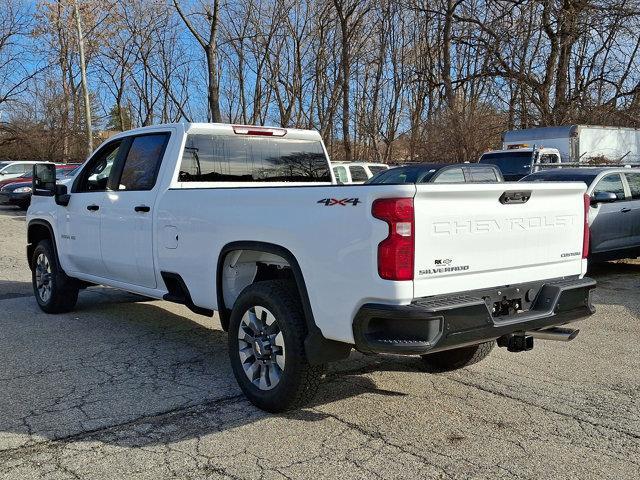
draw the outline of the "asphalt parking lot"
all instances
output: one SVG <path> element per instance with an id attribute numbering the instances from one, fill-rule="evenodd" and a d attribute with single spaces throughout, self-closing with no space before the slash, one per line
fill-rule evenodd
<path id="1" fill-rule="evenodd" d="M 414 358 L 353 356 L 330 369 L 314 404 L 300 411 L 276 416 L 259 411 L 243 398 L 228 366 L 225 335 L 217 320 L 195 315 L 182 306 L 143 299 L 102 287 L 82 291 L 76 312 L 53 317 L 40 312 L 33 298 L 24 250 L 25 234 L 24 212 L 0 205 L 0 478 L 149 478 L 527 478 L 640 478 L 640 261 L 604 264 L 591 274 L 599 281 L 596 315 L 579 324 L 582 333 L 572 343 L 538 342 L 532 352 L 513 354 L 497 348 L 486 361 L 460 371 L 441 374 L 423 373 Z"/>

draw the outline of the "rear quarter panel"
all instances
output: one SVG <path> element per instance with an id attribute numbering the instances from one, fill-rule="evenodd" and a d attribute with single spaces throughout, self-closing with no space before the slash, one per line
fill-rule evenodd
<path id="1" fill-rule="evenodd" d="M 360 306 L 368 302 L 407 304 L 413 299 L 413 281 L 393 282 L 380 279 L 377 270 L 377 246 L 388 234 L 387 224 L 371 217 L 371 204 L 376 198 L 393 197 L 414 197 L 415 185 L 357 186 L 242 187 L 238 188 L 175 188 L 164 192 L 157 208 L 157 238 L 162 240 L 165 229 L 174 227 L 179 239 L 177 248 L 168 248 L 159 241 L 158 248 L 159 270 L 180 273 L 190 291 L 195 305 L 217 310 L 216 287 L 216 271 L 219 253 L 224 246 L 234 241 L 256 241 L 276 244 L 289 250 L 296 258 L 302 270 L 316 323 L 326 338 L 353 343 L 351 320 Z M 332 199 L 358 199 L 357 203 L 326 205 L 318 201 Z"/>

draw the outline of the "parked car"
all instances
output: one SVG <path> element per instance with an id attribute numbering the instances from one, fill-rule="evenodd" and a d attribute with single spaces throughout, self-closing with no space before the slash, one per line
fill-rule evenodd
<path id="1" fill-rule="evenodd" d="M 381 164 L 361 162 L 352 162 L 350 163 L 333 163 L 333 169 L 334 175 L 337 182 L 343 184 L 362 184 L 377 173 L 389 169 L 389 166 L 385 164 Z"/>
<path id="2" fill-rule="evenodd" d="M 11 180 L 0 186 L 0 204 L 6 204 L 18 206 L 23 209 L 27 209 L 30 204 L 32 192 L 32 172 Z M 56 179 L 61 180 L 72 177 L 77 170 L 79 165 L 69 164 L 63 165 L 56 165 Z"/>
<path id="3" fill-rule="evenodd" d="M 510 147 L 507 150 L 501 150 L 489 151 L 482 154 L 478 162 L 480 165 L 493 165 L 500 169 L 503 176 L 506 181 L 516 181 L 542 168 L 537 164 L 542 164 L 551 166 L 556 164 L 560 157 L 557 149 L 548 148 Z"/>
<path id="4" fill-rule="evenodd" d="M 2 177 L 0 177 L 0 188 L 10 183 L 19 182 L 29 182 L 32 180 L 33 164 L 31 164 L 31 168 L 26 172 L 18 177 L 14 177 L 5 179 Z M 56 164 L 56 170 L 74 170 L 81 164 Z"/>
<path id="5" fill-rule="evenodd" d="M 590 197 L 589 217 L 590 239 L 589 259 L 599 261 L 627 258 L 634 258 L 640 256 L 640 169 L 622 168 L 562 168 L 537 173 L 524 177 L 521 181 L 532 182 L 584 182 L 587 186 L 587 193 Z"/>
<path id="6" fill-rule="evenodd" d="M 25 161 L 14 161 L 10 162 L 4 162 L 0 163 L 0 181 L 8 180 L 19 177 L 23 175 L 31 172 L 34 164 L 43 163 L 49 163 L 54 164 L 51 162 Z"/>
<path id="7" fill-rule="evenodd" d="M 364 184 L 399 184 L 410 183 L 414 184 L 421 183 L 473 183 L 504 182 L 502 175 L 497 167 L 490 165 L 470 164 L 417 164 L 397 167 L 378 173 L 367 181 Z"/>
<path id="8" fill-rule="evenodd" d="M 184 304 L 196 313 L 211 316 L 218 310 L 222 328 L 228 332 L 228 355 L 235 378 L 250 401 L 267 411 L 284 411 L 312 399 L 327 362 L 346 358 L 354 347 L 362 352 L 420 355 L 428 368 L 457 369 L 485 358 L 496 343 L 510 351 L 531 350 L 534 338 L 572 340 L 578 331 L 557 327 L 593 314 L 590 297 L 596 282 L 584 276 L 587 264 L 582 252 L 587 238 L 583 184 L 462 184 L 449 191 L 432 184 L 379 185 L 375 188 L 332 185 L 331 166 L 319 132 L 293 129 L 183 123 L 146 127 L 117 134 L 99 147 L 70 183 L 55 185 L 53 166 L 37 166 L 32 202 L 27 215 L 27 251 L 35 298 L 45 313 L 69 312 L 76 304 L 79 289 L 91 284 L 103 284 L 151 297 Z"/>

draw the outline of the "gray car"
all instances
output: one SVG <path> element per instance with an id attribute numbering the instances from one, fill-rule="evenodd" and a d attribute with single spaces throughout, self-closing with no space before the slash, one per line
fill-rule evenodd
<path id="1" fill-rule="evenodd" d="M 487 183 L 504 182 L 503 176 L 498 168 L 494 165 L 474 164 L 469 163 L 459 164 L 429 163 L 417 163 L 393 168 L 378 173 L 365 182 L 365 184 L 398 184 L 439 183 Z"/>
<path id="2" fill-rule="evenodd" d="M 590 236 L 590 260 L 599 261 L 640 257 L 640 169 L 632 168 L 563 168 L 539 172 L 526 176 L 520 181 L 581 181 L 587 185 L 587 193 L 592 198 L 589 214 Z"/>

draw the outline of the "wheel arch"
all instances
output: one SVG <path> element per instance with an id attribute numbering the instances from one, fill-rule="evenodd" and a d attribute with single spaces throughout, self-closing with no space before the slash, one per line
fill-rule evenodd
<path id="1" fill-rule="evenodd" d="M 30 269 L 33 269 L 33 253 L 38 243 L 43 240 L 48 239 L 52 242 L 55 258 L 58 265 L 60 264 L 56 240 L 53 228 L 48 221 L 41 219 L 34 219 L 29 222 L 27 232 L 27 258 Z"/>
<path id="2" fill-rule="evenodd" d="M 218 258 L 216 272 L 216 294 L 219 314 L 222 325 L 225 331 L 228 327 L 231 308 L 225 304 L 223 288 L 223 277 L 224 263 L 227 256 L 234 251 L 254 251 L 274 255 L 285 260 L 290 268 L 302 304 L 307 330 L 307 337 L 305 341 L 305 349 L 310 363 L 319 364 L 348 357 L 352 345 L 341 342 L 326 339 L 317 325 L 313 313 L 303 272 L 294 254 L 283 246 L 267 242 L 253 241 L 235 241 L 227 244 L 220 251 Z"/>

